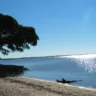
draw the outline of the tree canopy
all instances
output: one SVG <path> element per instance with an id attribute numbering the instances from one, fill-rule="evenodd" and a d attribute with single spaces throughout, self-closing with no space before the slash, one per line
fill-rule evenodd
<path id="1" fill-rule="evenodd" d="M 23 52 L 25 48 L 26 49 L 30 49 L 29 45 L 33 45 L 33 46 L 37 45 L 37 42 L 39 39 L 38 35 L 36 33 L 35 28 L 28 26 L 24 26 L 18 23 L 16 19 L 15 20 L 12 16 L 1 14 L 0 15 L 0 53 L 1 51 L 4 55 L 8 55 L 9 52 L 20 51 L 18 52 Z"/>

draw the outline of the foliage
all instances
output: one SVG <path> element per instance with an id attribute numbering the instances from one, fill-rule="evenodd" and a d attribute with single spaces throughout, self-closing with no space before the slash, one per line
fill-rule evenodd
<path id="1" fill-rule="evenodd" d="M 25 50 L 23 49 L 28 49 L 30 48 L 29 45 L 33 45 L 33 46 L 37 45 L 37 40 L 38 42 L 39 38 L 36 33 L 34 28 L 32 27 L 20 25 L 17 21 L 17 20 L 12 17 L 12 16 L 0 14 L 0 53 L 1 51 L 4 55 L 8 55 L 9 52 L 20 51 L 18 52 L 22 52 Z"/>

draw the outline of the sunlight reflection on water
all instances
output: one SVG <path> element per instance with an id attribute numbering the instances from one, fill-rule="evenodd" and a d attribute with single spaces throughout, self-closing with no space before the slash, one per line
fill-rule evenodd
<path id="1" fill-rule="evenodd" d="M 79 58 L 74 58 L 75 62 L 78 64 L 80 65 L 78 66 L 85 68 L 85 72 L 86 71 L 90 72 L 88 73 L 92 72 L 96 72 L 96 64 L 93 57 L 93 60 L 91 57 L 90 59 L 88 58 L 83 59 Z"/>
<path id="2" fill-rule="evenodd" d="M 76 64 L 80 65 L 78 66 L 84 68 L 85 70 L 86 71 L 90 73 L 96 72 L 96 54 L 94 55 L 82 55 L 68 56 L 65 57 L 64 55 L 64 58 L 70 58 L 71 60 L 76 62 Z M 63 57 L 62 55 L 61 58 Z"/>

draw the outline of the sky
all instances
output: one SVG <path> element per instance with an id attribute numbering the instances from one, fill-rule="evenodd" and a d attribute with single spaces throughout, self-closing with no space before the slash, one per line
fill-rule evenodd
<path id="1" fill-rule="evenodd" d="M 31 50 L 26 50 L 23 52 L 17 52 L 11 53 L 7 56 L 5 56 L 0 53 L 1 56 L 0 57 L 3 58 L 8 58 L 27 57 L 47 56 L 56 55 L 63 55 L 82 54 L 91 54 L 96 53 L 96 0 L 0 0 L 0 12 L 14 17 L 18 22 L 20 24 L 27 26 L 31 26 L 35 28 L 38 35 L 40 39 L 38 42 L 37 46 L 33 47 L 33 46 L 29 49 Z"/>

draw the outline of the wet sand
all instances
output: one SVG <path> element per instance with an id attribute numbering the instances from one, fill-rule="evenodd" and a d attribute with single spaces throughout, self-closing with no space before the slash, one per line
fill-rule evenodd
<path id="1" fill-rule="evenodd" d="M 78 87 L 65 84 L 63 84 L 55 82 L 41 80 L 32 78 L 20 77 L 8 77 L 4 78 L 0 78 L 0 96 L 96 96 L 96 91 L 94 88 L 93 90 L 85 88 L 78 88 Z"/>

